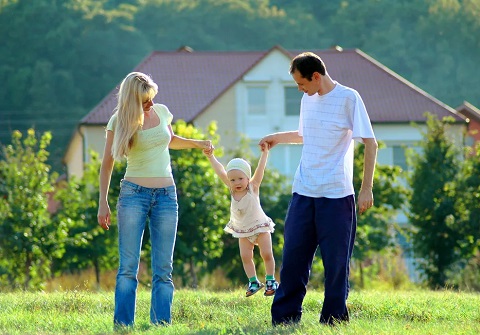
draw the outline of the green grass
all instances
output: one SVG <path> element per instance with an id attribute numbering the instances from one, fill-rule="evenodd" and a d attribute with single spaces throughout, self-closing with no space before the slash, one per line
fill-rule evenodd
<path id="1" fill-rule="evenodd" d="M 245 299 L 243 291 L 219 292 L 186 290 L 182 289 L 175 292 L 172 325 L 165 327 L 154 327 L 149 322 L 150 293 L 143 290 L 139 292 L 137 305 L 136 326 L 132 329 L 125 329 L 117 332 L 121 334 L 297 334 L 376 334 L 427 334 L 431 335 L 480 334 L 480 295 L 473 293 L 460 293 L 449 291 L 392 291 L 388 292 L 372 291 L 352 292 L 348 302 L 352 321 L 348 324 L 331 327 L 319 325 L 318 320 L 323 296 L 323 292 L 309 290 L 303 305 L 304 309 L 302 321 L 299 325 L 273 328 L 270 323 L 270 307 L 272 300 L 260 294 Z M 68 291 L 53 293 L 4 293 L 0 295 L 0 334 L 114 334 L 113 325 L 113 292 L 94 293 L 86 291 Z"/>

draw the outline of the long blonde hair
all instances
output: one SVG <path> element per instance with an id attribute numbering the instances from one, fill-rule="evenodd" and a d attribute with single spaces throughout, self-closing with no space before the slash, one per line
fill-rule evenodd
<path id="1" fill-rule="evenodd" d="M 158 91 L 158 86 L 148 75 L 138 72 L 131 72 L 126 76 L 122 82 L 117 96 L 118 100 L 115 112 L 117 115 L 117 119 L 112 147 L 112 155 L 115 160 L 120 160 L 128 155 L 130 149 L 135 142 L 137 136 L 137 132 L 143 125 L 144 119 L 143 102 L 154 98 Z"/>

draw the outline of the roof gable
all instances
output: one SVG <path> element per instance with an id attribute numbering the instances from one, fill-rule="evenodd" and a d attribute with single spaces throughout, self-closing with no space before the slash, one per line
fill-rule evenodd
<path id="1" fill-rule="evenodd" d="M 463 104 L 457 107 L 456 110 L 461 114 L 467 118 L 471 119 L 477 122 L 480 122 L 480 109 L 477 108 L 468 102 L 464 100 Z"/>
<path id="2" fill-rule="evenodd" d="M 177 119 L 183 119 L 188 122 L 192 121 L 227 90 L 244 76 L 255 72 L 254 68 L 268 56 L 279 52 L 290 59 L 302 51 L 287 51 L 278 46 L 266 51 L 197 51 L 191 52 L 184 48 L 178 51 L 154 51 L 133 70 L 150 74 L 159 87 L 156 102 L 166 104 Z M 463 117 L 458 115 L 456 110 L 446 105 L 357 49 L 346 50 L 332 49 L 328 50 L 312 50 L 324 60 L 329 74 L 335 80 L 342 84 L 356 89 L 362 97 L 367 108 L 372 123 L 425 122 L 424 112 L 429 112 L 439 117 L 452 116 L 458 121 L 462 121 Z M 81 124 L 106 124 L 116 105 L 116 95 L 119 84 L 96 107 L 81 120 Z M 288 74 L 288 68 L 283 70 Z"/>

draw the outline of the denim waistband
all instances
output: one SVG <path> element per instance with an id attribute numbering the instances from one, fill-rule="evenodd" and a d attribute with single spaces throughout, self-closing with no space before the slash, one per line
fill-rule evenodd
<path id="1" fill-rule="evenodd" d="M 155 192 L 155 193 L 159 192 L 164 191 L 165 194 L 169 194 L 168 193 L 176 190 L 176 186 L 174 185 L 169 186 L 161 188 L 152 188 L 141 186 L 139 185 L 124 179 L 122 179 L 120 183 L 120 185 L 124 185 L 122 184 L 129 185 L 127 186 L 136 190 L 134 191 L 141 192 Z"/>

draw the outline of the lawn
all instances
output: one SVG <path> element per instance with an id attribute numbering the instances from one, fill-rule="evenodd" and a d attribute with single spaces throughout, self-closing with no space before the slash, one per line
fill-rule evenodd
<path id="1" fill-rule="evenodd" d="M 352 292 L 348 301 L 351 319 L 349 324 L 332 327 L 320 325 L 318 321 L 323 295 L 321 291 L 308 291 L 305 301 L 302 322 L 296 326 L 272 327 L 270 321 L 270 307 L 272 299 L 259 294 L 245 299 L 243 291 L 215 292 L 210 291 L 181 289 L 175 292 L 172 325 L 165 327 L 154 327 L 149 322 L 149 309 L 150 293 L 145 290 L 139 291 L 137 306 L 136 324 L 134 328 L 114 332 L 112 320 L 113 308 L 113 292 L 72 291 L 49 293 L 32 293 L 28 292 L 4 293 L 0 295 L 0 334 L 122 334 L 297 334 L 376 334 L 415 334 L 444 335 L 465 334 L 480 335 L 480 294 L 448 291 L 366 291 Z"/>

